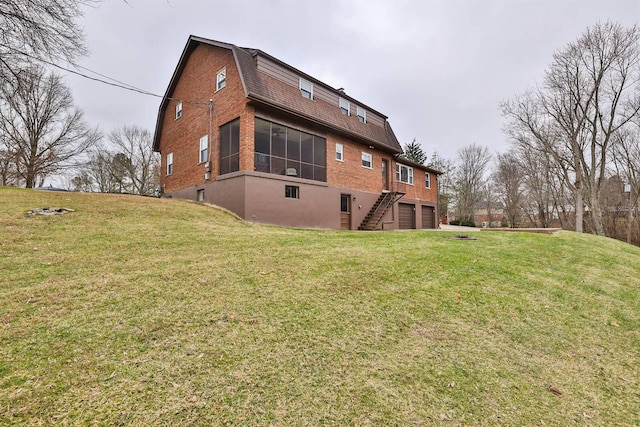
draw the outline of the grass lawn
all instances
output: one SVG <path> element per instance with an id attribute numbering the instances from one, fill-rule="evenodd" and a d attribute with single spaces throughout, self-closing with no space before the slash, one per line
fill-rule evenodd
<path id="1" fill-rule="evenodd" d="M 351 232 L 289 229 L 245 223 L 218 209 L 184 201 L 113 195 L 64 193 L 0 188 L 0 424 L 63 425 L 510 425 L 640 425 L 640 249 L 611 239 L 565 232 L 550 235 L 491 232 L 477 233 L 477 240 L 455 240 L 451 232 Z M 24 217 L 27 210 L 41 207 L 68 207 L 76 210 L 65 215 Z"/>

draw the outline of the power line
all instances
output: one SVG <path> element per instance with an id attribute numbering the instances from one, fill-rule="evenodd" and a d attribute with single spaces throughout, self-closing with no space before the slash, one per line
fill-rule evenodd
<path id="1" fill-rule="evenodd" d="M 132 91 L 150 96 L 159 97 L 163 97 L 160 95 L 158 95 L 151 92 L 128 85 L 118 83 L 114 83 L 87 75 L 80 72 L 62 66 L 55 63 L 39 57 L 30 54 L 20 50 L 4 44 L 0 44 L 1 47 L 7 48 L 15 52 L 27 57 L 44 63 L 79 76 L 95 81 L 127 90 Z"/>
<path id="2" fill-rule="evenodd" d="M 116 87 L 149 96 L 160 98 L 164 98 L 165 97 L 120 81 L 75 63 L 68 61 L 71 65 L 77 69 L 83 69 L 111 81 L 105 80 L 87 75 L 78 71 L 68 68 L 47 60 L 30 54 L 10 46 L 0 43 L 0 46 L 11 50 L 19 54 L 35 60 L 39 61 L 57 68 L 90 80 Z M 203 106 L 208 106 L 209 104 L 205 102 L 188 101 L 169 97 L 165 99 L 180 101 L 189 104 Z"/>

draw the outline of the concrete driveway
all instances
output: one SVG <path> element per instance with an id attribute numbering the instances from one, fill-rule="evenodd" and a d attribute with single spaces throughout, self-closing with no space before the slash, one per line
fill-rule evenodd
<path id="1" fill-rule="evenodd" d="M 471 232 L 477 232 L 481 231 L 481 228 L 464 226 L 460 226 L 445 224 L 441 224 L 439 228 L 439 230 L 444 231 L 450 231 Z"/>

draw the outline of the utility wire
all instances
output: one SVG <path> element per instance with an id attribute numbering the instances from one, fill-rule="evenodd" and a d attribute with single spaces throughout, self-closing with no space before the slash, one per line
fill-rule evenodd
<path id="1" fill-rule="evenodd" d="M 77 69 L 83 69 L 111 81 L 104 80 L 99 78 L 93 77 L 75 70 L 68 68 L 42 58 L 30 54 L 10 46 L 0 43 L 0 46 L 11 50 L 19 54 L 35 60 L 39 61 L 57 68 L 90 80 L 116 87 L 145 95 L 159 98 L 163 98 L 165 97 L 120 81 L 90 69 L 71 62 L 68 62 Z M 188 101 L 175 98 L 167 97 L 168 100 L 174 100 L 194 105 L 203 106 L 208 106 L 209 102 L 204 102 Z"/>

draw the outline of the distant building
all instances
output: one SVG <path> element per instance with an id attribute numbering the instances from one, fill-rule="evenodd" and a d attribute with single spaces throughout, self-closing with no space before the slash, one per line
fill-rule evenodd
<path id="1" fill-rule="evenodd" d="M 473 216 L 473 221 L 477 227 L 486 228 L 495 228 L 507 226 L 504 222 L 505 217 L 504 212 L 504 205 L 499 201 L 488 203 L 485 201 L 480 204 L 474 209 Z M 449 224 L 452 221 L 460 221 L 461 219 L 455 207 L 450 209 L 448 215 Z"/>

